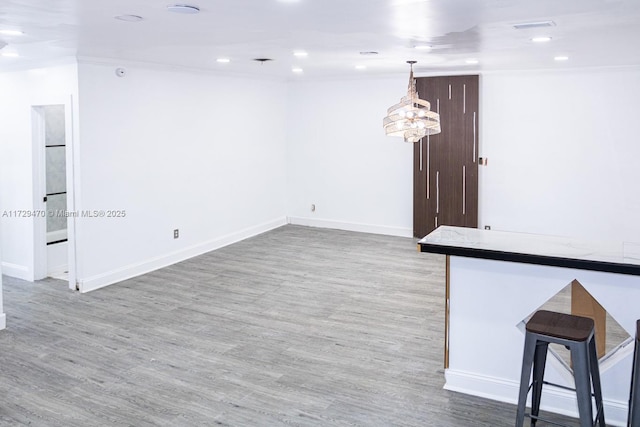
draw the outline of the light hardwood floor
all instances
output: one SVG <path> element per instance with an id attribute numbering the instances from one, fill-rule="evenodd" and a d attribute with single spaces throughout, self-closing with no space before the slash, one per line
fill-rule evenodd
<path id="1" fill-rule="evenodd" d="M 287 226 L 175 265 L 85 295 L 69 290 L 64 282 L 51 279 L 32 284 L 4 277 L 4 294 L 8 328 L 0 333 L 0 419 L 1 425 L 60 426 L 456 426 L 512 426 L 516 407 L 443 390 L 444 257 L 417 253 L 414 239 L 293 226 Z"/>

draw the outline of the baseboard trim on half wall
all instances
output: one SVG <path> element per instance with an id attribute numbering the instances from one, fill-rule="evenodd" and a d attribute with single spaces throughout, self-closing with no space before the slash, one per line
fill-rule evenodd
<path id="1" fill-rule="evenodd" d="M 467 372 L 447 369 L 445 373 L 446 382 L 443 388 L 452 391 L 481 397 L 517 405 L 517 399 L 519 387 L 519 383 L 505 379 L 478 375 Z M 578 417 L 575 392 L 561 389 L 550 386 L 544 389 L 541 409 L 576 418 Z M 604 399 L 603 402 L 607 425 L 624 427 L 628 408 L 625 402 L 621 402 Z M 513 414 L 515 419 L 515 405 Z"/>

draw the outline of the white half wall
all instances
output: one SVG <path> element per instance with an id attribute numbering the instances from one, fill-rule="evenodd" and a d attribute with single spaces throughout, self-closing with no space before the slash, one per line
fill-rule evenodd
<path id="1" fill-rule="evenodd" d="M 413 147 L 399 138 L 386 137 L 383 132 L 382 121 L 388 107 L 398 102 L 406 92 L 407 76 L 393 78 L 300 82 L 290 83 L 289 88 L 287 119 L 287 207 L 290 223 L 404 236 L 412 236 Z"/>
<path id="2" fill-rule="evenodd" d="M 41 201 L 41 195 L 34 195 L 34 175 L 32 129 L 32 106 L 62 104 L 70 108 L 71 96 L 77 96 L 77 68 L 75 64 L 70 64 L 30 70 L 0 73 L 0 115 L 2 122 L 0 130 L 0 220 L 4 228 L 1 241 L 3 257 L 2 261 L 4 274 L 26 280 L 34 280 L 34 217 L 30 215 L 35 211 L 44 210 L 46 206 Z"/>
<path id="3" fill-rule="evenodd" d="M 81 63 L 79 68 L 80 108 L 80 189 L 76 191 L 76 205 L 79 212 L 93 215 L 77 218 L 77 252 L 78 280 L 81 291 L 87 291 L 161 267 L 259 233 L 286 223 L 285 191 L 286 185 L 286 86 L 283 82 L 212 76 L 204 73 L 121 64 Z M 115 71 L 120 66 L 127 70 L 125 77 L 117 77 Z M 179 229 L 179 239 L 173 237 L 173 229 Z"/>
<path id="4" fill-rule="evenodd" d="M 569 236 L 598 240 L 640 240 L 640 198 L 638 194 L 640 146 L 637 129 L 640 93 L 640 68 L 596 69 L 576 71 L 495 73 L 483 75 L 481 81 L 480 155 L 488 159 L 488 166 L 480 166 L 480 226 L 491 225 L 492 229 Z"/>

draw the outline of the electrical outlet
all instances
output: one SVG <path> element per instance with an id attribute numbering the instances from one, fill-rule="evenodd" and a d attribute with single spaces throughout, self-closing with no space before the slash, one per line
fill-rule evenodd
<path id="1" fill-rule="evenodd" d="M 175 239 L 179 238 L 179 229 L 174 229 L 173 234 L 174 239 Z"/>
<path id="2" fill-rule="evenodd" d="M 491 230 L 491 226 L 489 225 L 485 225 L 484 228 L 486 230 Z"/>

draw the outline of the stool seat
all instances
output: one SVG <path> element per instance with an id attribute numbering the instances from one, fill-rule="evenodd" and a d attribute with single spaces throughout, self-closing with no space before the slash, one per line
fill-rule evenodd
<path id="1" fill-rule="evenodd" d="M 593 319 L 584 317 L 555 312 L 543 310 L 538 310 L 526 324 L 526 331 L 533 333 L 574 341 L 586 341 L 594 331 L 594 323 Z"/>

